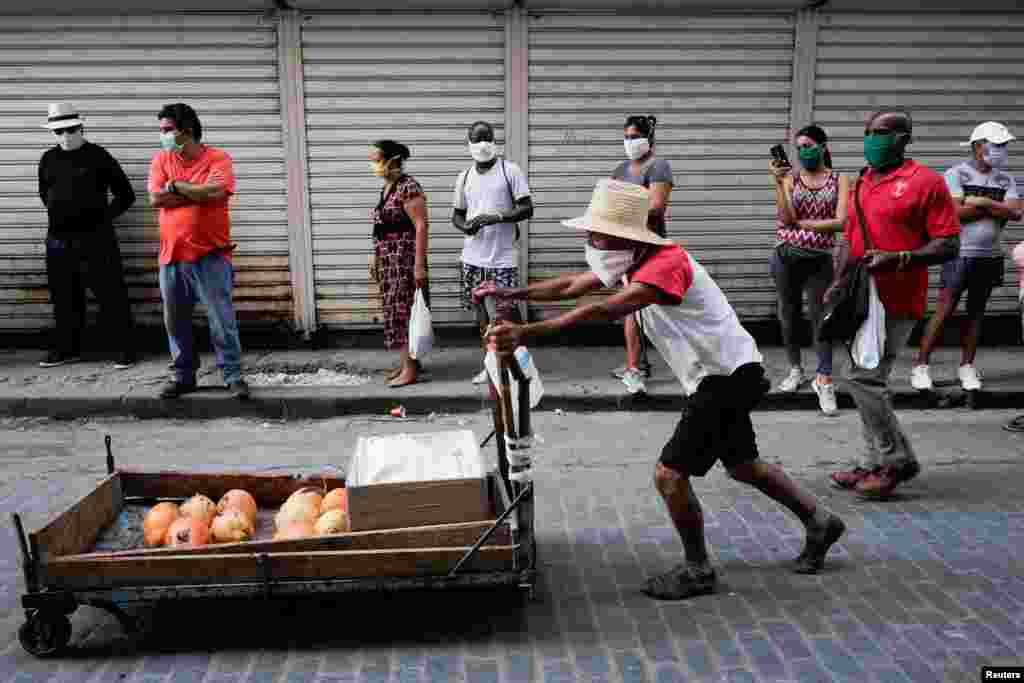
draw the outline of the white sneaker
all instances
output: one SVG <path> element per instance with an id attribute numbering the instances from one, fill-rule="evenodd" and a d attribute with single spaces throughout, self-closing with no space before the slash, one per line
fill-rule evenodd
<path id="1" fill-rule="evenodd" d="M 638 370 L 634 368 L 630 368 L 625 371 L 621 379 L 623 383 L 626 387 L 629 394 L 633 395 L 646 393 L 646 387 L 644 382 L 642 373 Z"/>
<path id="2" fill-rule="evenodd" d="M 811 384 L 812 388 L 818 397 L 820 409 L 827 416 L 833 416 L 838 414 L 835 387 L 834 383 L 824 384 L 819 384 L 816 377 L 815 377 Z"/>
<path id="3" fill-rule="evenodd" d="M 979 373 L 973 364 L 966 364 L 959 367 L 958 374 L 962 387 L 966 391 L 979 391 L 982 387 L 981 379 Z"/>
<path id="4" fill-rule="evenodd" d="M 472 384 L 476 385 L 480 385 L 487 384 L 489 380 L 489 376 L 487 370 L 485 369 L 472 378 Z"/>
<path id="5" fill-rule="evenodd" d="M 931 378 L 928 365 L 917 365 L 913 367 L 911 377 L 911 385 L 915 390 L 924 391 L 928 391 L 933 389 L 933 382 Z"/>
<path id="6" fill-rule="evenodd" d="M 787 393 L 796 392 L 799 388 L 806 380 L 802 368 L 798 367 L 792 367 L 789 373 L 780 383 L 777 388 L 777 391 Z"/>

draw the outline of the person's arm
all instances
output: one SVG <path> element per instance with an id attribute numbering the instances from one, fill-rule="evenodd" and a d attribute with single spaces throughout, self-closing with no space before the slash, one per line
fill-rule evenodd
<path id="1" fill-rule="evenodd" d="M 199 203 L 215 201 L 225 198 L 228 194 L 223 184 L 216 180 L 203 184 L 194 184 L 183 181 L 172 181 L 167 188 L 188 200 Z"/>
<path id="2" fill-rule="evenodd" d="M 110 190 L 114 197 L 107 210 L 107 221 L 111 223 L 125 213 L 136 201 L 136 195 L 129 180 L 120 164 L 113 157 L 108 154 L 110 169 Z"/>
<path id="3" fill-rule="evenodd" d="M 511 288 L 499 288 L 493 281 L 484 282 L 473 291 L 474 300 L 480 300 L 488 296 L 509 300 L 520 300 L 548 302 L 575 299 L 602 288 L 603 284 L 596 274 L 591 271 L 569 274 L 531 284 L 527 287 Z"/>
<path id="4" fill-rule="evenodd" d="M 650 186 L 650 204 L 648 216 L 648 226 L 656 225 L 660 225 L 664 220 L 670 195 L 673 187 L 672 183 L 666 182 L 652 182 Z"/>
<path id="5" fill-rule="evenodd" d="M 798 220 L 797 225 L 800 229 L 824 233 L 838 233 L 843 231 L 848 210 L 849 192 L 849 181 L 847 177 L 840 175 L 838 185 L 838 197 L 836 213 L 832 219 L 824 220 Z"/>
<path id="6" fill-rule="evenodd" d="M 1014 220 L 1015 210 L 1009 202 L 999 202 L 989 198 L 983 197 L 969 197 L 964 201 L 964 206 L 977 209 L 982 216 L 988 216 L 1002 220 Z"/>
<path id="7" fill-rule="evenodd" d="M 415 251 L 414 276 L 417 289 L 427 287 L 427 273 L 426 269 L 427 257 L 427 248 L 429 240 L 429 226 L 427 208 L 425 195 L 420 194 L 404 202 L 403 207 L 415 226 Z"/>
<path id="8" fill-rule="evenodd" d="M 554 318 L 522 325 L 503 323 L 491 327 L 487 332 L 487 337 L 494 337 L 499 350 L 507 351 L 512 350 L 531 338 L 554 335 L 584 322 L 609 322 L 621 319 L 658 301 L 660 290 L 644 283 L 632 283 L 603 301 L 581 305 L 566 313 Z"/>
<path id="9" fill-rule="evenodd" d="M 1017 222 L 1024 220 L 1024 200 L 1015 198 L 1007 200 L 1011 210 L 1011 214 L 1009 220 Z"/>
<path id="10" fill-rule="evenodd" d="M 887 252 L 876 250 L 870 250 L 866 253 L 868 269 L 872 271 L 884 271 L 901 270 L 917 266 L 928 266 L 944 263 L 956 257 L 959 251 L 959 235 L 947 237 L 940 237 L 932 240 L 918 249 L 910 251 L 898 252 Z M 902 268 L 899 264 L 903 261 Z"/>
<path id="11" fill-rule="evenodd" d="M 468 236 L 474 236 L 479 231 L 479 227 L 470 227 L 469 221 L 467 221 L 467 209 L 454 208 L 451 221 L 453 226 L 462 233 Z"/>
<path id="12" fill-rule="evenodd" d="M 45 163 L 47 159 L 47 155 L 44 155 L 41 159 L 38 166 L 38 188 L 40 199 L 44 206 L 48 206 L 48 201 L 50 186 L 50 184 L 47 178 Z"/>
<path id="13" fill-rule="evenodd" d="M 176 208 L 195 203 L 183 196 L 164 191 L 160 192 L 148 192 L 150 203 L 153 208 Z"/>

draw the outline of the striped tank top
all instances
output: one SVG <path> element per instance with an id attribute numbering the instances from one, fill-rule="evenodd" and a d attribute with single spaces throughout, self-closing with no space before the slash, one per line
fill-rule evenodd
<path id="1" fill-rule="evenodd" d="M 838 204 L 839 178 L 838 173 L 832 172 L 820 188 L 813 188 L 804 184 L 799 173 L 795 173 L 791 201 L 798 220 L 831 220 L 835 218 Z M 824 233 L 801 229 L 794 225 L 789 225 L 784 222 L 780 209 L 777 221 L 777 240 L 805 249 L 820 251 L 829 251 L 835 246 L 835 235 L 831 233 Z"/>

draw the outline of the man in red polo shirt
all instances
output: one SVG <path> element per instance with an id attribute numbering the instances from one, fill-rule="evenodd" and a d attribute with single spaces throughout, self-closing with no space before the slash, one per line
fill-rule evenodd
<path id="1" fill-rule="evenodd" d="M 865 126 L 864 155 L 868 164 L 854 188 L 845 229 L 845 242 L 838 246 L 836 281 L 845 274 L 850 258 L 866 257 L 886 313 L 886 339 L 880 364 L 872 370 L 853 365 L 845 384 L 861 415 L 867 448 L 863 463 L 852 470 L 834 473 L 830 478 L 837 487 L 854 490 L 864 498 L 886 498 L 897 485 L 917 475 L 920 469 L 912 448 L 895 415 L 888 392 L 888 381 L 896 356 L 904 349 L 917 322 L 924 317 L 928 290 L 928 267 L 957 257 L 960 228 L 957 209 L 942 176 L 911 159 L 905 158 L 905 149 L 912 139 L 911 115 L 903 110 L 883 110 L 870 115 Z M 872 249 L 865 251 L 855 202 L 859 201 Z"/>

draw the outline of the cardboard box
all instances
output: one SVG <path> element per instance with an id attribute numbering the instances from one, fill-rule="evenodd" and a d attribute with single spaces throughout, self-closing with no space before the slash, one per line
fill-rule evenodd
<path id="1" fill-rule="evenodd" d="M 363 531 L 489 520 L 496 518 L 495 507 L 492 503 L 492 476 L 482 478 L 455 479 L 436 481 L 375 484 L 348 488 L 349 512 L 353 531 Z"/>

